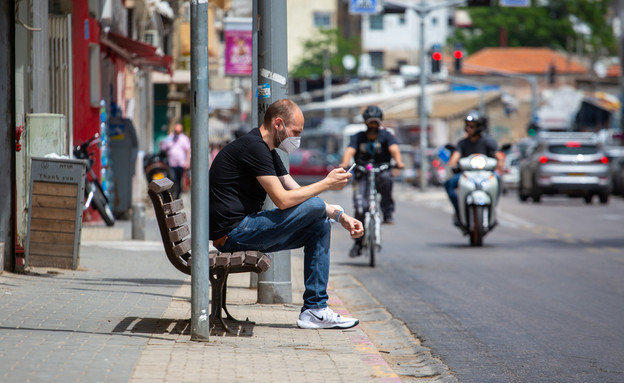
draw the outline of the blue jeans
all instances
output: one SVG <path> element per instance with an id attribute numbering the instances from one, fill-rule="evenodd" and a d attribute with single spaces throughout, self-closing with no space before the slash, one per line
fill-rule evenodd
<path id="1" fill-rule="evenodd" d="M 456 191 L 461 173 L 458 173 L 453 175 L 453 176 L 446 180 L 444 185 L 449 198 L 453 205 L 455 212 L 456 216 L 458 216 L 458 199 Z"/>
<path id="2" fill-rule="evenodd" d="M 298 205 L 285 210 L 275 209 L 263 211 L 245 217 L 238 226 L 229 233 L 227 240 L 218 250 L 224 252 L 230 252 L 246 250 L 255 250 L 268 253 L 304 247 L 304 277 L 305 291 L 303 297 L 305 308 L 322 308 L 327 307 L 327 287 L 329 275 L 330 249 L 330 240 L 331 234 L 330 223 L 327 217 L 325 203 L 320 198 L 314 197 Z"/>

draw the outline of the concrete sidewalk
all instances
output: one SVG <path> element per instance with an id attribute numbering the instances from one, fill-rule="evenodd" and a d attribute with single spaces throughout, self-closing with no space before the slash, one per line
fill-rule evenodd
<path id="1" fill-rule="evenodd" d="M 272 305 L 257 304 L 257 290 L 249 288 L 249 274 L 234 274 L 229 277 L 228 304 L 230 313 L 238 319 L 248 319 L 256 323 L 233 327 L 239 331 L 234 336 L 216 328 L 208 343 L 191 342 L 189 326 L 179 326 L 178 318 L 190 318 L 190 284 L 184 284 L 175 295 L 182 298 L 174 299 L 163 315 L 158 331 L 150 338 L 135 367 L 130 382 L 152 382 L 156 379 L 173 382 L 190 381 L 202 381 L 207 378 L 222 382 L 245 381 L 265 382 L 360 381 L 401 381 L 396 373 L 390 368 L 377 349 L 360 327 L 347 330 L 304 330 L 297 328 L 296 323 L 302 302 L 302 257 L 292 256 L 293 305 L 276 304 Z M 335 291 L 330 291 L 330 305 L 335 311 L 345 315 L 350 315 Z"/>
<path id="2" fill-rule="evenodd" d="M 357 279 L 353 269 L 332 263 L 330 281 L 330 307 L 340 314 L 360 318 L 361 324 L 349 330 L 305 330 L 295 327 L 302 303 L 303 283 L 302 250 L 292 251 L 291 272 L 293 304 L 257 304 L 257 290 L 249 288 L 249 273 L 230 275 L 228 282 L 228 309 L 234 317 L 256 322 L 239 326 L 236 334 L 225 333 L 217 328 L 206 343 L 190 341 L 191 293 L 190 277 L 178 271 L 168 262 L 154 222 L 148 221 L 151 230 L 146 241 L 129 241 L 130 222 L 118 221 L 114 228 L 84 226 L 80 254 L 80 267 L 76 270 L 32 268 L 25 274 L 4 273 L 0 275 L 0 382 L 281 382 L 359 382 L 363 381 L 398 382 L 457 382 L 451 372 L 425 348 L 405 326 L 390 315 L 376 298 L 372 297 Z M 351 240 L 336 238 L 337 256 L 343 256 Z"/>

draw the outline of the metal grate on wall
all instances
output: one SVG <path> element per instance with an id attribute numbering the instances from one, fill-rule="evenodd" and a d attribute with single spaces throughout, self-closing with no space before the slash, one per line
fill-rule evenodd
<path id="1" fill-rule="evenodd" d="M 63 114 L 66 118 L 70 141 L 73 134 L 73 114 L 72 54 L 72 50 L 71 15 L 54 15 L 49 17 L 49 39 L 50 85 L 50 101 L 51 113 Z"/>

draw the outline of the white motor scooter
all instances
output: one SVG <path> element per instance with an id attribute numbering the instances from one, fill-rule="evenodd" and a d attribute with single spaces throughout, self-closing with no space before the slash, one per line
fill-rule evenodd
<path id="1" fill-rule="evenodd" d="M 460 226 L 465 235 L 469 235 L 471 246 L 481 246 L 485 235 L 494 228 L 497 222 L 496 217 L 496 209 L 499 193 L 499 182 L 494 172 L 497 164 L 496 159 L 480 154 L 473 154 L 459 160 L 459 168 L 462 173 L 460 177 L 457 190 Z"/>

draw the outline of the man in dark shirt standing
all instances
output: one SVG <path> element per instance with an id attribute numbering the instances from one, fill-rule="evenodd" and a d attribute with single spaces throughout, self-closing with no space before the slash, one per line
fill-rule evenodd
<path id="1" fill-rule="evenodd" d="M 275 149 L 279 148 L 290 154 L 298 148 L 305 118 L 298 106 L 290 100 L 282 99 L 270 105 L 266 112 L 262 125 L 227 145 L 216 156 L 210 168 L 210 238 L 217 249 L 226 252 L 253 250 L 273 252 L 304 247 L 304 275 L 305 291 L 303 297 L 304 305 L 296 325 L 302 328 L 349 328 L 358 324 L 358 319 L 342 317 L 327 307 L 327 285 L 329 276 L 330 218 L 338 222 L 355 238 L 363 235 L 362 223 L 334 206 L 327 204 L 316 196 L 326 190 L 341 190 L 352 175 L 341 168 L 333 169 L 325 179 L 313 184 L 300 187 L 289 174 Z M 278 208 L 270 210 L 261 210 L 267 194 Z"/>
<path id="2" fill-rule="evenodd" d="M 404 168 L 397 140 L 392 133 L 380 126 L 384 115 L 379 107 L 372 105 L 367 107 L 363 113 L 363 118 L 368 130 L 352 135 L 343 157 L 340 167 L 348 167 L 352 158 L 359 165 L 366 166 L 369 162 L 378 165 L 389 163 L 394 158 L 397 169 Z M 393 224 L 394 202 L 392 198 L 393 176 L 389 170 L 376 174 L 376 189 L 381 196 L 380 207 L 384 217 L 384 223 Z M 353 198 L 355 209 L 355 218 L 363 221 L 367 208 L 366 204 L 368 192 L 366 175 L 356 173 Z M 350 252 L 351 257 L 361 256 L 362 239 L 357 237 Z"/>
<path id="3" fill-rule="evenodd" d="M 500 181 L 504 159 L 503 153 L 499 151 L 496 141 L 483 133 L 487 128 L 487 119 L 477 111 L 472 111 L 465 117 L 465 127 L 466 137 L 458 142 L 457 149 L 452 153 L 447 165 L 451 168 L 456 166 L 460 158 L 466 157 L 472 154 L 479 153 L 498 160 L 496 171 Z M 457 225 L 459 223 L 458 200 L 456 191 L 461 173 L 457 173 L 445 182 L 445 188 L 455 210 L 454 221 Z"/>

